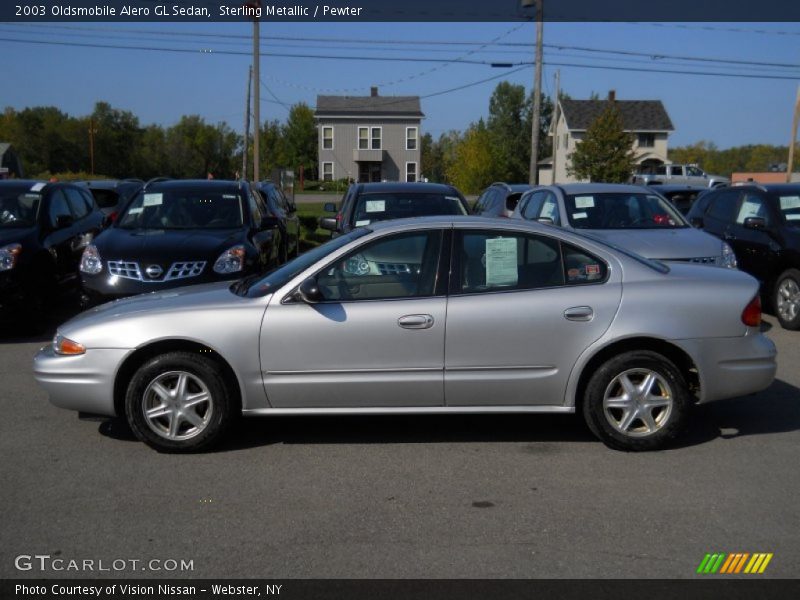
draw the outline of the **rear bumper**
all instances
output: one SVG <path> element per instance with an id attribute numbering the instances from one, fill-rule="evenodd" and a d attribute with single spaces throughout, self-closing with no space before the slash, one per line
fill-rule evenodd
<path id="1" fill-rule="evenodd" d="M 77 356 L 62 356 L 55 353 L 50 345 L 44 347 L 36 354 L 33 364 L 34 376 L 36 380 L 48 393 L 52 404 L 59 407 L 77 411 L 115 417 L 114 398 L 114 382 L 119 365 L 132 350 L 124 349 L 89 349 L 85 354 Z"/>
<path id="2" fill-rule="evenodd" d="M 675 342 L 680 346 L 692 357 L 699 372 L 700 386 L 699 402 L 703 403 L 718 400 L 742 396 L 764 390 L 773 382 L 777 369 L 776 357 L 777 353 L 775 345 L 769 338 L 758 332 L 748 332 L 745 336 L 734 338 L 715 338 L 680 340 Z"/>

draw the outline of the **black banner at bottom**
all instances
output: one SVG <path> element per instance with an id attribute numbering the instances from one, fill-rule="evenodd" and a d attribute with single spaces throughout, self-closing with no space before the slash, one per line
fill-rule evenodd
<path id="1" fill-rule="evenodd" d="M 129 598 L 144 599 L 183 598 L 197 600 L 274 598 L 294 600 L 462 600 L 466 598 L 483 598 L 501 600 L 590 598 L 594 600 L 617 600 L 621 597 L 659 599 L 702 600 L 713 598 L 737 600 L 800 598 L 800 579 L 731 579 L 654 580 L 407 580 L 291 579 L 213 580 L 209 579 L 189 580 L 97 579 L 93 580 L 57 579 L 0 580 L 0 596 L 3 600 L 43 598 L 65 600 L 93 598 L 104 600 Z"/>

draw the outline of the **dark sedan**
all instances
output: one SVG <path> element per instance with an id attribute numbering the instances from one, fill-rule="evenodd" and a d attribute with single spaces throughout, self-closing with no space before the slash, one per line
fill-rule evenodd
<path id="1" fill-rule="evenodd" d="M 49 183 L 21 180 L 0 181 L 0 314 L 5 320 L 14 319 L 21 315 L 38 328 L 41 324 L 44 309 L 57 292 L 77 290 L 78 266 L 83 250 L 103 228 L 105 217 L 85 187 L 67 183 Z"/>
<path id="2" fill-rule="evenodd" d="M 160 180 L 148 184 L 132 198 L 112 226 L 105 231 L 84 251 L 80 265 L 81 278 L 85 295 L 90 303 L 186 285 L 240 278 L 244 275 L 265 271 L 280 264 L 283 258 L 281 232 L 259 193 L 246 182 L 211 180 Z"/>
<path id="3" fill-rule="evenodd" d="M 533 187 L 528 184 L 511 184 L 500 182 L 496 182 L 484 190 L 477 200 L 473 209 L 472 213 L 479 216 L 488 217 L 503 217 L 510 218 L 513 214 L 520 200 L 524 193 Z"/>

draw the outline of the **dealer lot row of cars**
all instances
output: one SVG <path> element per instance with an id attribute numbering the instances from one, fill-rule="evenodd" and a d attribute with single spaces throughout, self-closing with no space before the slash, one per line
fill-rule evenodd
<path id="1" fill-rule="evenodd" d="M 592 431 L 609 447 L 626 450 L 658 450 L 680 435 L 690 419 L 692 405 L 756 392 L 770 385 L 776 371 L 775 345 L 760 332 L 761 311 L 758 281 L 736 269 L 722 241 L 691 228 L 666 199 L 640 188 L 535 189 L 520 195 L 518 219 L 482 219 L 467 215 L 469 205 L 454 187 L 434 184 L 353 184 L 333 216 L 320 223 L 333 232 L 333 240 L 288 261 L 292 248 L 265 262 L 232 249 L 243 242 L 217 232 L 249 229 L 251 237 L 261 231 L 247 214 L 258 197 L 244 182 L 160 182 L 149 183 L 120 213 L 112 227 L 86 243 L 80 260 L 84 288 L 94 275 L 112 280 L 122 296 L 140 290 L 128 286 L 152 276 L 157 291 L 102 304 L 60 326 L 53 342 L 35 357 L 34 374 L 56 405 L 85 413 L 124 417 L 137 437 L 161 452 L 201 451 L 219 442 L 239 415 L 547 412 L 581 414 Z M 161 275 L 146 272 L 158 255 L 135 254 L 156 246 L 175 231 L 193 232 L 201 217 L 205 228 L 189 237 L 214 238 L 214 255 L 201 270 L 193 256 L 170 257 Z M 626 248 L 625 239 L 595 234 L 612 216 L 623 229 L 626 221 L 640 235 L 638 254 Z M 119 236 L 131 257 L 121 257 L 102 241 Z M 666 238 L 647 242 L 648 229 Z M 403 219 L 421 211 L 429 216 Z"/>

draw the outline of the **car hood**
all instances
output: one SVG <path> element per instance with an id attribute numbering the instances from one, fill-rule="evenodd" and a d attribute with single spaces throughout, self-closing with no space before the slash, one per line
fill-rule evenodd
<path id="1" fill-rule="evenodd" d="M 721 243 L 719 239 L 696 229 L 687 227 L 678 229 L 648 229 L 636 230 L 632 229 L 602 230 L 576 230 L 598 239 L 622 247 L 647 258 L 666 260 L 682 260 L 694 258 L 717 257 L 721 255 Z"/>
<path id="2" fill-rule="evenodd" d="M 128 230 L 114 227 L 105 231 L 96 238 L 94 243 L 103 260 L 127 260 L 131 261 L 167 263 L 174 261 L 203 260 L 213 262 L 223 251 L 236 244 L 245 241 L 242 229 L 206 230 L 174 230 L 144 229 Z"/>

